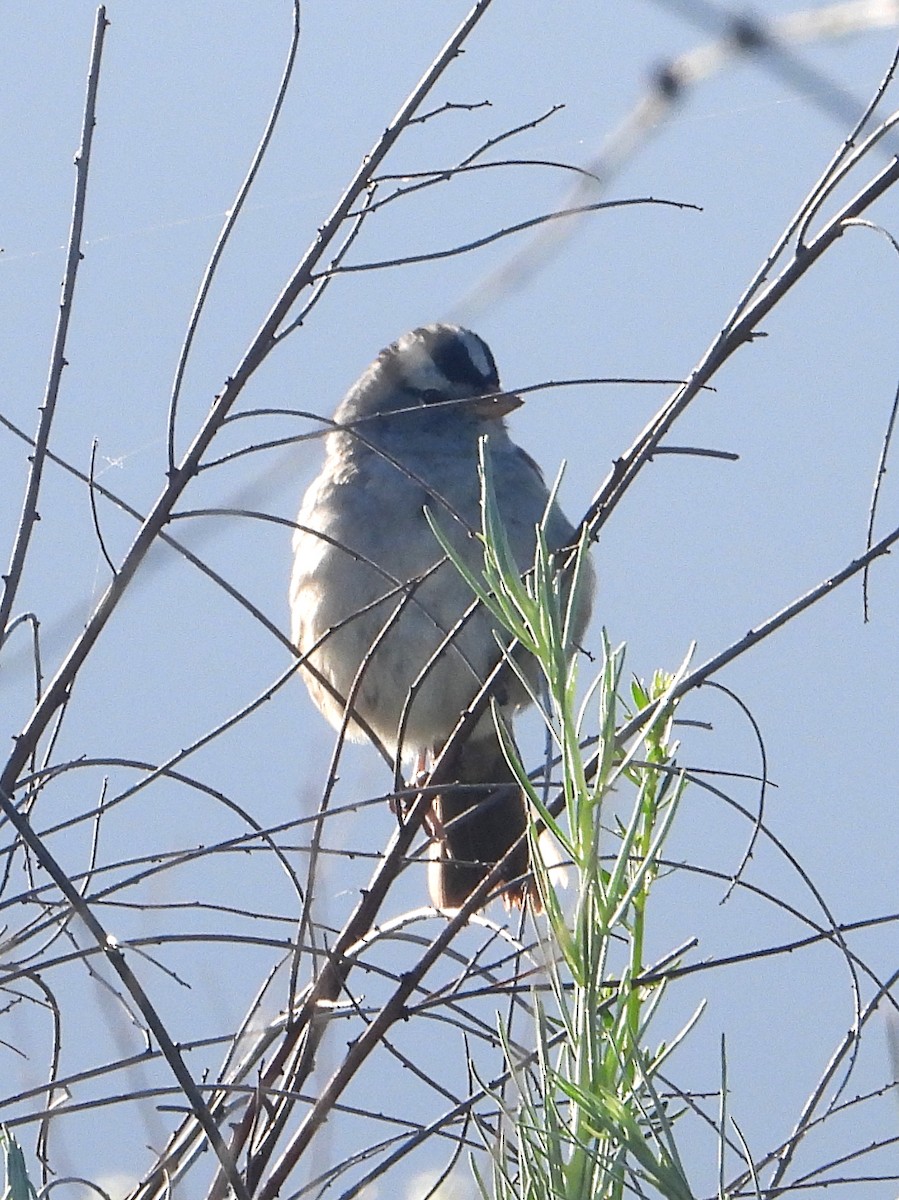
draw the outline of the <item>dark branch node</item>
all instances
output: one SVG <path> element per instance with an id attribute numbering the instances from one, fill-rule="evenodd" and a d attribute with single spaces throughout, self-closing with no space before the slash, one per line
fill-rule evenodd
<path id="1" fill-rule="evenodd" d="M 730 39 L 741 51 L 754 51 L 768 47 L 770 43 L 770 37 L 762 23 L 745 14 L 737 17 L 732 21 L 729 32 Z"/>
<path id="2" fill-rule="evenodd" d="M 663 63 L 656 67 L 651 76 L 652 86 L 663 96 L 668 99 L 678 99 L 684 85 L 677 67 L 673 63 Z"/>

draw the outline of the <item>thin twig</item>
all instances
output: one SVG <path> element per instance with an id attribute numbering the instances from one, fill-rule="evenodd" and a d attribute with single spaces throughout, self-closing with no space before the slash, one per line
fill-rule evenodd
<path id="1" fill-rule="evenodd" d="M 105 7 L 101 5 L 96 14 L 79 150 L 75 158 L 76 182 L 61 300 L 51 355 L 49 373 L 40 416 L 21 515 L 7 572 L 3 579 L 3 593 L 0 599 L 0 647 L 4 642 L 18 588 L 21 581 L 32 533 L 39 516 L 37 507 L 51 428 L 53 423 L 63 370 L 66 364 L 65 350 L 79 264 L 82 259 L 82 235 L 97 99 L 101 58 L 107 24 Z"/>
<path id="2" fill-rule="evenodd" d="M 250 1200 L 233 1158 L 221 1135 L 217 1124 L 202 1098 L 178 1048 L 170 1037 L 165 1023 L 160 1017 L 127 962 L 123 951 L 116 941 L 102 926 L 91 906 L 85 902 L 49 849 L 33 830 L 29 821 L 18 809 L 5 789 L 0 789 L 0 803 L 5 815 L 42 867 L 50 876 L 72 910 L 79 916 L 112 969 L 121 980 L 129 996 L 133 998 L 159 1045 L 166 1060 L 203 1129 L 238 1200 Z"/>
<path id="3" fill-rule="evenodd" d="M 709 347 L 692 373 L 688 383 L 676 392 L 648 424 L 625 454 L 615 464 L 611 473 L 593 500 L 582 522 L 593 536 L 597 534 L 644 465 L 655 451 L 671 427 L 723 364 L 742 346 L 753 341 L 759 324 L 811 267 L 842 235 L 847 223 L 857 218 L 899 180 L 899 158 L 879 171 L 870 182 L 834 216 L 813 240 L 799 251 L 760 295 L 752 301 L 742 300 L 735 313 Z"/>
<path id="4" fill-rule="evenodd" d="M 896 528 L 860 556 L 795 600 L 765 621 L 751 629 L 742 637 L 685 676 L 673 690 L 670 699 L 676 700 L 693 690 L 759 643 L 767 638 L 860 572 L 873 560 L 888 553 L 899 540 L 899 528 Z M 649 705 L 618 730 L 618 739 L 625 743 L 658 713 L 658 704 Z"/>
<path id="5" fill-rule="evenodd" d="M 410 127 L 417 124 L 423 124 L 445 113 L 458 111 L 469 112 L 492 107 L 492 103 L 489 99 L 476 102 L 454 102 L 448 101 L 438 107 L 411 119 L 408 123 Z"/>
<path id="6" fill-rule="evenodd" d="M 170 473 L 175 470 L 175 440 L 177 409 L 182 385 L 195 334 L 218 266 L 232 232 L 251 189 L 270 143 L 291 81 L 300 40 L 300 0 L 293 0 L 293 27 L 291 40 L 281 80 L 269 118 L 246 175 L 238 190 L 234 204 L 228 212 L 207 266 L 192 310 L 177 366 L 171 394 L 168 419 L 168 466 Z"/>
<path id="7" fill-rule="evenodd" d="M 117 574 L 116 568 L 107 550 L 101 528 L 96 503 L 95 465 L 98 442 L 95 437 L 92 441 L 88 477 L 88 493 L 93 526 L 101 552 L 113 576 Z"/>
<path id="8" fill-rule="evenodd" d="M 493 0 L 480 0 L 435 64 L 428 71 L 363 161 L 264 321 L 233 376 L 229 377 L 179 465 L 172 472 L 121 564 L 120 569 L 59 668 L 18 739 L 0 779 L 0 788 L 11 793 L 20 770 L 55 712 L 64 701 L 82 665 L 121 600 L 148 551 L 162 531 L 183 491 L 197 473 L 200 462 L 249 379 L 275 346 L 275 335 L 301 292 L 315 280 L 315 269 L 352 207 L 401 134 L 408 119 L 429 92 L 471 28 Z"/>
<path id="9" fill-rule="evenodd" d="M 899 384 L 897 384 L 889 414 L 876 469 L 868 515 L 866 534 L 866 548 L 870 548 L 873 543 L 877 512 L 882 484 L 887 472 L 887 464 L 893 436 L 899 414 Z M 899 255 L 899 241 L 884 227 L 862 219 L 857 218 L 846 222 L 846 226 L 851 228 L 858 227 L 874 231 L 885 237 L 895 252 Z M 865 567 L 862 579 L 863 620 L 866 624 L 869 619 L 869 567 Z"/>
<path id="10" fill-rule="evenodd" d="M 610 201 L 602 201 L 558 210 L 519 222 L 459 245 L 441 250 L 432 250 L 424 253 L 366 263 L 342 265 L 335 268 L 333 274 L 346 274 L 379 270 L 441 260 L 468 253 L 524 231 L 544 224 L 602 210 L 640 205 L 655 205 L 700 211 L 700 207 L 692 203 L 649 197 Z M 313 275 L 314 280 L 325 277 L 327 271 L 321 275 Z"/>
<path id="11" fill-rule="evenodd" d="M 599 152 L 582 164 L 584 170 L 598 178 L 598 182 L 583 181 L 568 193 L 564 206 L 575 206 L 605 190 L 635 154 L 673 120 L 697 86 L 751 53 L 777 44 L 785 49 L 791 45 L 868 33 L 871 29 L 894 27 L 899 21 L 899 3 L 874 0 L 866 4 L 850 0 L 774 17 L 765 24 L 765 41 L 753 47 L 733 36 L 737 18 L 718 13 L 716 27 L 722 35 L 654 68 L 644 93 L 621 123 L 607 136 Z M 510 292 L 523 286 L 575 233 L 579 224 L 574 221 L 546 228 L 514 251 L 507 261 L 490 272 L 456 307 L 470 319 Z M 869 117 L 886 87 L 882 82 L 869 106 L 852 108 L 851 119 L 857 130 Z M 821 74 L 809 99 L 815 101 L 833 85 Z M 757 53 L 753 59 L 764 71 L 774 59 L 766 53 Z M 795 231 L 795 225 L 785 232 L 784 246 Z M 840 130 L 845 128 L 848 109 L 839 120 Z M 770 264 L 759 273 L 766 279 Z M 803 81 L 797 77 L 793 82 L 801 89 Z"/>
<path id="12" fill-rule="evenodd" d="M 448 182 L 459 175 L 476 172 L 504 169 L 511 167 L 543 167 L 575 174 L 582 178 L 591 179 L 598 183 L 598 177 L 579 165 L 559 160 L 536 158 L 498 159 L 484 163 L 471 163 L 442 168 L 435 168 L 396 175 L 383 175 L 379 177 L 378 183 L 404 181 L 408 186 L 399 187 L 372 205 L 372 212 L 399 199 L 442 183 Z"/>

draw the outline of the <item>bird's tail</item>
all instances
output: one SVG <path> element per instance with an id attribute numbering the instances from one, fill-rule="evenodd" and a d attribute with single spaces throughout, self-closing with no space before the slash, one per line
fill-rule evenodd
<path id="1" fill-rule="evenodd" d="M 433 841 L 428 880 L 432 903 L 441 910 L 456 910 L 512 846 L 516 847 L 507 862 L 498 886 L 503 886 L 502 896 L 507 908 L 522 908 L 526 899 L 539 908 L 539 898 L 530 867 L 528 840 L 524 836 L 528 821 L 526 805 L 520 786 L 506 758 L 494 731 L 490 737 L 469 740 L 461 746 L 453 766 L 452 777 L 458 786 L 448 785 L 433 801 L 428 822 Z"/>

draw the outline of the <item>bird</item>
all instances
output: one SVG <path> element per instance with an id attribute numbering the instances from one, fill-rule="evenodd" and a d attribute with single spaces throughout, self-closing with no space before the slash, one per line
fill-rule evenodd
<path id="1" fill-rule="evenodd" d="M 382 350 L 340 402 L 327 435 L 324 466 L 304 495 L 295 526 L 290 597 L 292 640 L 306 667 L 304 677 L 310 696 L 331 725 L 356 741 L 374 737 L 397 763 L 414 765 L 419 784 L 502 656 L 501 643 L 512 639 L 481 603 L 439 543 L 432 522 L 467 566 L 478 575 L 483 566 L 478 444 L 489 459 L 495 497 L 508 544 L 520 573 L 533 566 L 540 522 L 551 552 L 575 544 L 577 532 L 550 495 L 538 464 L 509 437 L 505 417 L 524 402 L 517 395 L 503 392 L 493 354 L 479 335 L 452 323 L 433 323 L 410 331 Z M 494 714 L 511 734 L 512 717 L 532 701 L 529 691 L 512 670 L 503 672 L 493 693 L 494 709 L 484 711 L 449 761 L 449 782 L 431 801 L 425 824 L 431 836 L 428 888 L 435 909 L 455 912 L 514 844 L 517 848 L 505 864 L 500 891 L 508 908 L 540 903 L 529 864 L 527 803 L 501 745 Z M 592 608 L 593 568 L 585 569 L 576 612 L 569 626 L 573 652 L 583 635 Z M 540 667 L 527 657 L 518 667 L 535 689 Z"/>

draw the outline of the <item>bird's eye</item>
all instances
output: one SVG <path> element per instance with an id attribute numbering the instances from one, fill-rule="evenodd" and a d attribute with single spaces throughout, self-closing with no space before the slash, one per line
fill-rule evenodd
<path id="1" fill-rule="evenodd" d="M 497 389 L 499 385 L 495 363 L 487 346 L 472 334 L 460 331 L 450 332 L 442 330 L 428 350 L 435 365 L 451 384 L 480 391 Z"/>

